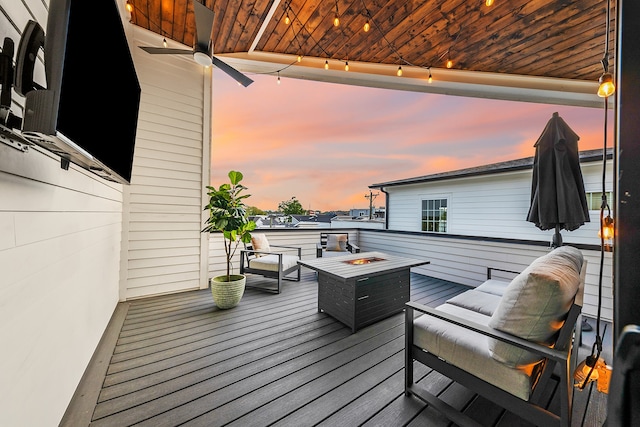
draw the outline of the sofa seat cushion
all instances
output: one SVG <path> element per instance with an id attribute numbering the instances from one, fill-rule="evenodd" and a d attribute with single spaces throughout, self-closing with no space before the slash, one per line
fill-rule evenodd
<path id="1" fill-rule="evenodd" d="M 475 288 L 475 290 L 486 293 L 495 295 L 502 296 L 510 282 L 508 281 L 493 279 L 488 279 L 480 285 Z"/>
<path id="2" fill-rule="evenodd" d="M 273 271 L 277 272 L 279 267 L 279 259 L 278 255 L 270 254 L 257 258 L 249 260 L 249 268 L 253 269 L 262 270 Z M 282 271 L 286 271 L 293 267 L 297 266 L 298 257 L 293 255 L 282 255 Z"/>
<path id="3" fill-rule="evenodd" d="M 521 273 L 510 282 L 488 325 L 493 328 L 539 344 L 551 344 L 562 324 L 580 286 L 580 273 L 583 260 L 581 252 L 574 247 L 562 246 L 535 260 Z M 494 340 L 490 340 L 490 352 L 496 360 L 514 367 L 529 364 L 542 359 L 538 356 L 519 348 Z"/>
<path id="4" fill-rule="evenodd" d="M 492 357 L 489 348 L 490 339 L 480 334 L 425 314 L 414 320 L 414 344 L 453 365 L 524 400 L 528 400 L 531 392 L 531 378 L 528 370 L 510 367 L 498 361 Z M 450 304 L 443 304 L 435 309 L 487 326 L 490 317 L 474 311 L 470 311 L 461 307 Z"/>
<path id="5" fill-rule="evenodd" d="M 460 294 L 446 301 L 446 303 L 461 307 L 487 316 L 491 316 L 500 302 L 501 298 L 500 296 L 471 289 Z"/>

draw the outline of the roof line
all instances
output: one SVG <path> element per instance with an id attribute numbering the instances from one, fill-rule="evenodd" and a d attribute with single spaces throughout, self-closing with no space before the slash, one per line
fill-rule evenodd
<path id="1" fill-rule="evenodd" d="M 529 169 L 533 168 L 534 156 L 523 158 L 463 169 L 438 173 L 424 176 L 403 179 L 369 185 L 370 189 L 421 183 L 447 180 L 457 178 L 462 178 L 503 173 Z M 602 149 L 593 149 L 579 152 L 580 163 L 588 163 L 602 160 Z M 607 159 L 613 158 L 613 151 L 610 147 L 607 151 Z"/>

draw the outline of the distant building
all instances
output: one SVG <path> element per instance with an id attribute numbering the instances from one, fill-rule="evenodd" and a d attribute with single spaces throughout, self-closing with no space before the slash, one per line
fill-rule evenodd
<path id="1" fill-rule="evenodd" d="M 374 184 L 369 188 L 379 189 L 386 193 L 387 212 L 386 227 L 393 230 L 399 230 L 539 241 L 550 241 L 554 230 L 542 231 L 532 223 L 526 221 L 530 204 L 533 163 L 534 157 L 520 159 L 447 172 Z M 581 167 L 590 213 L 590 221 L 576 230 L 569 232 L 563 230 L 561 234 L 565 243 L 599 245 L 599 212 L 601 203 L 602 153 L 600 149 L 580 152 Z M 609 179 L 606 189 L 610 208 L 616 206 L 612 196 L 613 181 Z M 612 177 L 612 161 L 610 157 L 607 161 L 607 175 Z"/>

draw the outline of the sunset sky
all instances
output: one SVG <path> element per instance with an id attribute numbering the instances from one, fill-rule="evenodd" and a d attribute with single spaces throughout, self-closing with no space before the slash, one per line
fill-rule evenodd
<path id="1" fill-rule="evenodd" d="M 240 170 L 244 175 L 244 183 L 249 189 L 248 204 L 264 210 L 275 210 L 280 202 L 295 196 L 304 208 L 325 211 L 368 207 L 368 186 L 375 183 L 436 173 L 531 156 L 535 153 L 534 144 L 552 115 L 556 111 L 580 137 L 579 150 L 601 148 L 603 113 L 601 109 L 489 100 L 367 88 L 283 78 L 279 86 L 275 76 L 251 75 L 255 82 L 247 88 L 241 87 L 216 69 L 213 80 L 212 186 L 226 182 L 228 170 Z M 385 204 L 381 195 L 375 202 L 378 207 Z"/>

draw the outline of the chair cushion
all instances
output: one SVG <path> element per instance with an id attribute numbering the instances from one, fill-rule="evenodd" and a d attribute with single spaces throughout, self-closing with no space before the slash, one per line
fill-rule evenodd
<path id="1" fill-rule="evenodd" d="M 530 371 L 509 367 L 493 358 L 489 350 L 490 338 L 464 328 L 427 315 L 423 315 L 414 320 L 414 344 L 437 356 L 445 361 L 478 377 L 524 400 L 528 400 L 531 392 L 531 380 Z M 444 304 L 435 308 L 436 309 L 486 326 L 491 317 L 450 304 Z"/>
<path id="2" fill-rule="evenodd" d="M 265 270 L 269 271 L 273 271 L 277 272 L 279 267 L 279 259 L 278 255 L 270 254 L 271 255 L 266 255 L 259 258 L 251 259 L 249 262 L 249 267 L 253 269 Z M 282 255 L 282 272 L 298 265 L 297 262 L 300 259 L 296 256 L 292 255 Z"/>
<path id="3" fill-rule="evenodd" d="M 334 251 L 343 252 L 347 250 L 346 248 L 348 236 L 347 234 L 328 234 L 327 237 L 326 251 Z"/>
<path id="4" fill-rule="evenodd" d="M 480 285 L 475 288 L 474 290 L 496 295 L 502 296 L 510 282 L 508 281 L 493 279 L 488 279 Z"/>
<path id="5" fill-rule="evenodd" d="M 270 252 L 270 246 L 268 241 L 266 235 L 259 233 L 255 233 L 257 234 L 252 234 L 251 240 L 252 244 L 254 250 L 261 251 Z M 254 254 L 259 257 L 263 254 Z"/>
<path id="6" fill-rule="evenodd" d="M 489 316 L 493 314 L 500 302 L 501 298 L 500 296 L 471 289 L 460 294 L 446 301 L 446 303 L 454 305 Z"/>
<path id="7" fill-rule="evenodd" d="M 583 260 L 582 254 L 578 249 L 568 246 L 562 246 L 535 260 L 521 273 L 510 282 L 488 325 L 491 327 L 533 342 L 544 344 L 552 344 L 562 324 L 580 286 L 580 272 Z M 489 348 L 494 359 L 511 366 L 520 366 L 540 361 L 540 357 L 524 350 L 492 339 Z"/>

